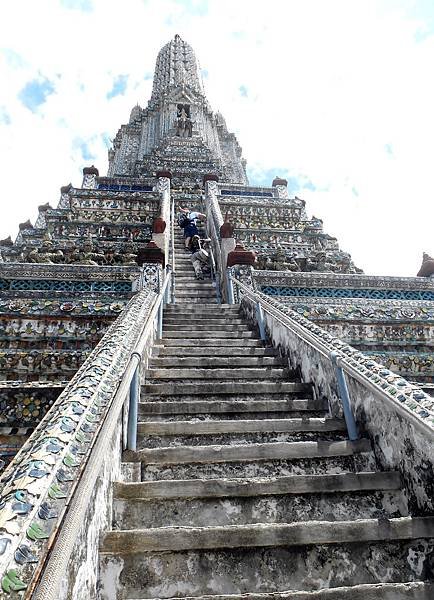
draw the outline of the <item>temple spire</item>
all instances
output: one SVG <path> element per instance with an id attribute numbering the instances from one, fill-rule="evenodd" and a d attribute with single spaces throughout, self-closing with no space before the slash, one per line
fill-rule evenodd
<path id="1" fill-rule="evenodd" d="M 157 57 L 151 98 L 145 109 L 137 105 L 132 109 L 128 124 L 122 126 L 113 142 L 113 147 L 109 151 L 109 176 L 122 175 L 144 176 L 159 171 L 173 171 L 175 185 L 202 185 L 204 175 L 212 173 L 218 175 L 220 181 L 247 184 L 247 178 L 241 149 L 234 135 L 229 132 L 222 116 L 214 114 L 204 92 L 198 62 L 192 47 L 177 35 L 163 46 Z"/>
<path id="2" fill-rule="evenodd" d="M 151 103 L 157 101 L 161 96 L 172 88 L 179 86 L 183 86 L 188 87 L 197 92 L 203 94 L 203 89 L 199 72 L 199 65 L 193 50 L 190 45 L 183 41 L 181 37 L 177 34 L 174 38 L 161 49 L 157 57 L 153 85 L 153 89 L 151 99 Z"/>

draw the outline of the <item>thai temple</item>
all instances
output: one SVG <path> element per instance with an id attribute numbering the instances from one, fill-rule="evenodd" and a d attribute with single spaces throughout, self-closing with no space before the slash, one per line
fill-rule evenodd
<path id="1" fill-rule="evenodd" d="M 39 206 L 37 219 L 20 224 L 17 238 L 0 240 L 0 600 L 143 600 L 147 599 L 220 600 L 434 600 L 434 261 L 427 254 L 417 277 L 391 277 L 366 275 L 317 217 L 311 217 L 303 199 L 289 195 L 287 182 L 278 172 L 268 188 L 249 185 L 241 146 L 220 112 L 214 112 L 206 96 L 194 50 L 177 34 L 157 55 L 151 98 L 145 106 L 136 105 L 113 139 L 106 176 L 94 166 L 84 166 L 81 186 L 62 185 L 58 201 Z M 199 277 L 176 220 L 183 209 L 200 213 L 198 226 L 204 245 L 203 277 Z"/>

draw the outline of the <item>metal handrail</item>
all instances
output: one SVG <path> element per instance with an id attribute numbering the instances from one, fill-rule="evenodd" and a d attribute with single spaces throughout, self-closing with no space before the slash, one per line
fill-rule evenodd
<path id="1" fill-rule="evenodd" d="M 137 369 L 129 381 L 130 389 L 130 397 L 127 432 L 127 449 L 136 451 L 137 425 L 137 421 L 139 397 L 138 385 L 136 379 L 138 379 L 138 368 L 142 361 L 144 349 L 148 340 L 148 337 L 157 318 L 157 339 L 161 339 L 162 335 L 163 307 L 167 299 L 167 291 L 173 275 L 168 271 L 160 291 L 152 307 L 146 323 L 141 333 L 138 341 L 131 355 L 130 362 L 136 359 L 137 365 Z"/>
<path id="2" fill-rule="evenodd" d="M 210 255 L 211 275 L 211 279 L 215 281 L 217 300 L 220 305 L 221 303 L 221 297 L 220 276 L 218 271 L 216 268 L 216 264 L 212 247 L 212 243 L 209 248 Z"/>
<path id="3" fill-rule="evenodd" d="M 172 272 L 171 283 L 171 302 L 173 305 L 176 301 L 176 272 L 175 249 L 175 238 L 174 234 L 175 212 L 175 201 L 172 196 L 171 203 L 171 217 L 170 221 L 171 245 L 171 268 Z"/>
<path id="4" fill-rule="evenodd" d="M 211 243 L 212 257 L 214 261 L 214 267 L 217 290 L 217 295 L 219 302 L 221 302 L 222 294 L 222 283 L 224 286 L 224 279 L 223 266 L 221 262 L 221 249 L 220 240 L 218 232 L 218 221 L 216 225 L 216 217 L 211 205 L 212 199 L 211 201 L 206 203 L 205 206 L 207 216 L 206 227 L 207 236 L 211 239 Z M 213 251 L 213 246 L 215 247 Z"/>
<path id="5" fill-rule="evenodd" d="M 299 323 L 292 317 L 273 305 L 265 294 L 254 290 L 231 275 L 228 275 L 228 280 L 238 287 L 242 292 L 254 302 L 259 303 L 263 310 L 286 328 L 290 330 L 316 351 L 332 363 L 332 365 L 340 369 L 367 389 L 393 405 L 394 409 L 406 418 L 410 419 L 414 425 L 434 437 L 434 429 L 419 417 L 403 402 L 397 402 L 396 398 L 381 385 L 387 382 L 387 389 L 393 385 L 380 375 L 377 376 L 381 380 L 381 384 L 370 379 L 353 365 L 349 361 L 347 357 L 337 348 L 332 349 L 315 334 L 310 332 L 305 326 Z M 420 393 L 428 399 L 430 398 L 420 390 Z M 346 343 L 345 346 L 357 352 Z M 399 376 L 399 380 L 405 382 L 404 378 Z"/>

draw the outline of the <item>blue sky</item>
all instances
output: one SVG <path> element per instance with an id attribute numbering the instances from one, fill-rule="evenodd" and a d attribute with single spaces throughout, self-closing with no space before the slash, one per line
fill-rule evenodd
<path id="1" fill-rule="evenodd" d="M 290 192 L 306 200 L 309 213 L 322 218 L 327 232 L 338 237 L 341 245 L 367 273 L 411 275 L 418 271 L 422 250 L 434 254 L 432 231 L 434 184 L 431 174 L 434 151 L 434 83 L 431 72 L 434 61 L 434 1 L 418 0 L 270 0 L 266 3 L 253 0 L 126 0 L 122 4 L 114 0 L 6 0 L 0 4 L 0 148 L 3 171 L 3 194 L 8 206 L 0 225 L 0 237 L 16 234 L 18 223 L 37 216 L 37 206 L 48 201 L 55 207 L 61 186 L 69 182 L 80 186 L 82 167 L 94 162 L 103 175 L 107 168 L 107 146 L 136 103 L 145 107 L 150 95 L 157 51 L 177 32 L 193 46 L 201 65 L 206 93 L 212 108 L 221 112 L 241 145 L 252 184 L 269 185 L 276 174 L 288 178 Z M 17 186 L 24 176 L 31 186 Z"/>
<path id="2" fill-rule="evenodd" d="M 54 93 L 55 89 L 53 82 L 45 78 L 41 80 L 35 79 L 27 82 L 18 94 L 18 98 L 26 108 L 33 112 L 36 112 L 39 106 L 43 105 L 49 95 Z"/>

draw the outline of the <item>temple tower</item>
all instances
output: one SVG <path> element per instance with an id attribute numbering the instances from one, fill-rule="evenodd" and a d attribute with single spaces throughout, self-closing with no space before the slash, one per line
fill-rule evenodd
<path id="1" fill-rule="evenodd" d="M 160 50 L 157 58 L 151 97 L 145 109 L 135 106 L 131 112 L 129 123 L 119 129 L 109 154 L 109 176 L 126 175 L 136 176 L 167 168 L 175 173 L 175 183 L 200 184 L 205 173 L 216 172 L 222 180 L 232 183 L 248 184 L 242 152 L 234 134 L 229 132 L 221 115 L 213 112 L 204 93 L 198 62 L 191 47 L 177 35 Z"/>
<path id="2" fill-rule="evenodd" d="M 158 54 L 151 97 L 146 108 L 135 105 L 109 151 L 109 175 L 101 177 L 95 165 L 84 167 L 81 187 L 62 186 L 56 208 L 44 203 L 35 222 L 24 222 L 14 243 L 9 236 L 0 245 L 0 600 L 78 600 L 270 598 L 334 600 L 426 600 L 433 598 L 434 515 L 432 442 L 434 437 L 434 358 L 434 287 L 429 264 L 417 278 L 364 276 L 325 228 L 320 218 L 308 216 L 304 200 L 290 196 L 286 180 L 276 176 L 269 187 L 249 186 L 239 145 L 220 114 L 212 111 L 205 96 L 197 61 L 191 47 L 177 35 Z M 175 220 L 178 209 L 199 211 L 203 251 L 191 253 Z"/>

